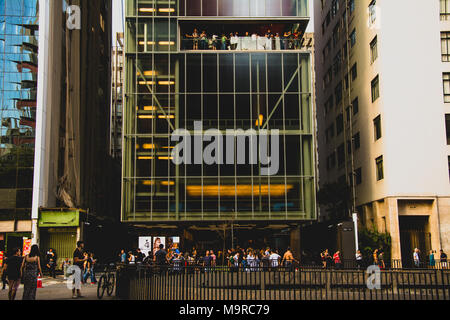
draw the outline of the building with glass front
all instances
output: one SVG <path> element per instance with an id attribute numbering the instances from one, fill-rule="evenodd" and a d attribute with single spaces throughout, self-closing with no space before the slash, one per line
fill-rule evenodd
<path id="1" fill-rule="evenodd" d="M 36 100 L 38 65 L 38 15 L 38 0 L 0 0 L 0 148 L 0 251 L 4 251 L 8 247 L 22 247 L 23 238 L 31 238 L 31 217 L 34 157 L 36 117 Z"/>
<path id="2" fill-rule="evenodd" d="M 304 34 L 309 21 L 308 0 L 182 0 L 176 1 L 126 0 L 125 49 L 122 203 L 122 221 L 138 227 L 140 234 L 174 236 L 178 235 L 190 240 L 209 241 L 211 235 L 199 235 L 203 232 L 219 230 L 226 234 L 230 229 L 260 231 L 265 235 L 286 232 L 286 238 L 292 238 L 290 231 L 297 230 L 301 223 L 316 220 L 315 195 L 315 132 L 313 118 L 311 51 L 306 48 Z M 236 141 L 243 139 L 246 143 L 243 149 L 224 148 L 216 150 L 214 156 L 222 160 L 212 164 L 202 161 L 188 161 L 179 165 L 174 164 L 174 152 L 178 143 L 170 138 L 176 129 L 187 130 L 196 142 L 207 130 L 214 129 L 224 135 L 228 129 L 234 132 Z M 269 175 L 261 175 L 261 164 L 250 161 L 250 151 L 255 149 L 249 138 L 242 133 L 254 129 L 260 139 L 260 130 L 267 130 L 271 134 L 279 133 L 279 164 L 276 173 Z M 206 139 L 184 154 L 191 154 L 193 159 L 202 159 L 213 139 Z M 242 238 L 256 238 L 255 234 L 248 233 Z M 240 156 L 247 161 L 235 161 Z"/>

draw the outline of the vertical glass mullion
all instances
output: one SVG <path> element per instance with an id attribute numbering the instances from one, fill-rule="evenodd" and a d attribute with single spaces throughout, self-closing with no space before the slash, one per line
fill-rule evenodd
<path id="1" fill-rule="evenodd" d="M 201 73 L 200 72 L 201 80 L 201 96 L 200 94 L 201 100 L 201 116 L 202 130 L 201 134 L 203 134 L 203 125 L 204 113 L 203 115 L 204 107 L 204 76 L 203 67 L 204 69 L 203 60 L 204 55 L 205 54 L 201 53 L 201 63 L 200 67 Z M 201 195 L 201 215 L 203 221 L 204 219 L 204 173 L 203 175 L 204 169 L 204 164 L 202 160 L 201 169 L 201 186 L 202 190 Z M 203 150 L 203 146 L 202 145 L 201 150 Z"/>
<path id="2" fill-rule="evenodd" d="M 219 56 L 220 55 L 216 54 L 217 77 L 217 87 L 216 85 L 217 93 L 216 91 L 217 99 L 217 128 L 220 132 L 220 94 L 219 96 L 220 88 L 219 86 L 220 82 L 220 67 L 219 65 L 220 61 Z M 220 219 L 221 215 L 221 194 L 220 190 L 221 182 L 221 175 L 220 171 L 221 167 L 220 160 L 218 164 L 218 215 L 218 219 Z M 218 150 L 219 155 L 219 159 L 224 156 L 221 153 L 221 148 L 224 144 L 225 142 L 226 141 L 222 140 L 222 146 L 218 147 L 219 151 Z"/>
<path id="3" fill-rule="evenodd" d="M 284 142 L 284 151 L 283 155 L 284 165 L 284 171 L 285 191 L 285 207 L 286 219 L 288 219 L 288 204 L 287 183 L 287 159 L 286 138 L 286 120 L 285 107 L 286 109 L 285 100 L 285 91 L 286 91 L 285 87 L 284 66 L 284 53 L 280 53 L 281 59 L 281 72 L 282 86 L 282 90 L 283 122 L 283 129 L 284 133 L 283 135 L 284 139 L 283 144 Z"/>
<path id="4" fill-rule="evenodd" d="M 268 55 L 266 52 L 264 61 L 265 63 L 265 87 L 266 93 L 265 91 L 266 101 L 266 112 L 267 118 L 270 114 L 269 111 L 269 89 L 268 80 L 269 76 L 268 71 Z M 269 216 L 271 219 L 271 176 L 269 175 L 267 176 L 268 192 L 268 206 Z M 271 131 L 269 118 L 268 118 L 267 119 L 267 129 L 269 133 Z M 269 137 L 267 137 L 268 139 L 267 146 L 269 146 L 269 141 L 270 141 Z M 267 2 L 266 4 L 266 11 L 267 9 Z M 259 158 L 257 155 L 257 159 Z M 262 125 L 262 123 L 259 124 Z M 260 134 L 260 132 L 257 133 Z M 257 162 L 260 163 L 260 161 Z M 260 140 L 260 135 L 259 138 Z"/>
<path id="5" fill-rule="evenodd" d="M 305 94 L 302 89 L 301 82 L 301 76 L 302 68 L 300 68 L 301 64 L 301 58 L 300 54 L 297 54 L 298 81 L 299 95 L 299 122 L 301 131 L 300 140 L 300 155 L 301 153 L 300 161 L 300 165 L 301 185 L 301 199 L 302 203 L 301 208 L 302 208 L 302 212 L 306 212 L 305 193 L 304 191 L 306 183 L 305 185 L 306 176 L 304 170 L 304 154 L 303 149 L 304 143 L 304 139 L 306 132 L 304 132 L 303 123 L 303 107 L 304 109 L 303 100 L 303 95 Z"/>

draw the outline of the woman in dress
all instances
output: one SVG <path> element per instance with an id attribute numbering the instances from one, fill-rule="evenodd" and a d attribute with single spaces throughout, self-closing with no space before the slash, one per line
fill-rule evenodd
<path id="1" fill-rule="evenodd" d="M 37 281 L 38 275 L 42 276 L 42 272 L 40 262 L 40 253 L 38 245 L 32 245 L 30 252 L 23 260 L 21 268 L 21 278 L 23 279 L 24 285 L 23 300 L 35 300 L 36 298 Z"/>

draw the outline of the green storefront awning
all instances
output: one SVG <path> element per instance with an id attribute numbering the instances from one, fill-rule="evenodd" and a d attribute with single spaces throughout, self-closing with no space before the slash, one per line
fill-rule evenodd
<path id="1" fill-rule="evenodd" d="M 80 210 L 69 210 L 65 211 L 49 210 L 44 210 L 40 212 L 38 223 L 38 227 L 78 227 L 80 224 Z"/>

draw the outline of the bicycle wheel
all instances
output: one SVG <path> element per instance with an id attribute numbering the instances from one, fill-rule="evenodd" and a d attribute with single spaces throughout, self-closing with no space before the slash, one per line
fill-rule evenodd
<path id="1" fill-rule="evenodd" d="M 107 292 L 108 296 L 111 296 L 113 294 L 115 286 L 115 276 L 112 272 L 108 277 L 108 281 Z"/>
<path id="2" fill-rule="evenodd" d="M 97 291 L 97 295 L 98 299 L 102 299 L 103 298 L 107 283 L 107 279 L 105 275 L 102 275 L 99 280 L 98 283 Z"/>

